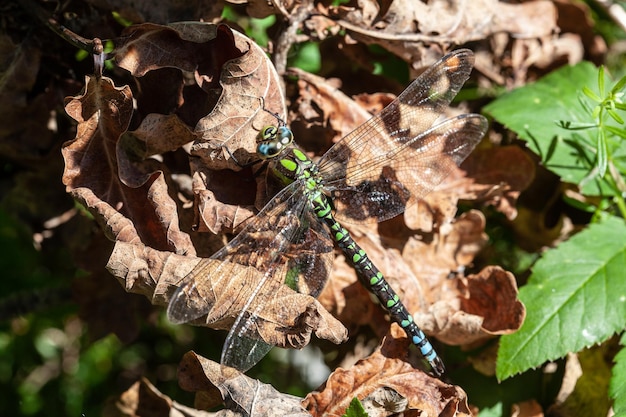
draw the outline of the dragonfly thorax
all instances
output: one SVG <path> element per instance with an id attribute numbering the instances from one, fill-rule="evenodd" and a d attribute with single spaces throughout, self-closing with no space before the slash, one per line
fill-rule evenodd
<path id="1" fill-rule="evenodd" d="M 287 127 L 283 125 L 279 126 L 265 126 L 259 134 L 260 141 L 257 146 L 257 153 L 260 158 L 265 159 L 273 158 L 277 156 L 287 148 L 293 141 L 293 132 Z"/>

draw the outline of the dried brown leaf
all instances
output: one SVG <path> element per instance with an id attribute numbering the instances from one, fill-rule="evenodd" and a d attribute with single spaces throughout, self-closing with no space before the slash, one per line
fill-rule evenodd
<path id="1" fill-rule="evenodd" d="M 155 25 L 141 25 L 128 30 L 129 40 L 115 53 L 120 65 L 139 75 L 168 66 L 173 66 L 184 71 L 193 72 L 196 82 L 206 95 L 185 87 L 183 94 L 185 104 L 179 110 L 180 117 L 188 123 L 194 123 L 194 134 L 198 136 L 191 147 L 191 168 L 193 175 L 193 189 L 196 196 L 197 220 L 196 226 L 199 231 L 211 231 L 215 233 L 232 230 L 253 213 L 249 210 L 241 211 L 241 205 L 249 205 L 251 210 L 254 201 L 245 204 L 240 197 L 247 198 L 255 193 L 234 193 L 239 187 L 232 186 L 233 180 L 241 181 L 242 186 L 254 179 L 250 171 L 233 176 L 226 169 L 240 172 L 242 166 L 256 159 L 256 136 L 264 126 L 277 123 L 274 113 L 284 118 L 284 100 L 280 87 L 280 80 L 264 51 L 247 38 L 223 25 L 218 26 L 189 22 L 174 24 L 167 27 Z M 223 184 L 231 184 L 225 192 Z"/>
<path id="2" fill-rule="evenodd" d="M 236 264 L 225 264 L 217 260 L 196 258 L 158 251 L 138 244 L 129 244 L 118 241 L 107 265 L 107 269 L 120 280 L 126 291 L 145 295 L 156 305 L 168 305 L 173 293 L 190 274 L 196 276 L 201 285 L 196 288 L 202 300 L 210 300 L 213 306 L 208 314 L 193 321 L 193 324 L 218 329 L 229 330 L 241 311 L 245 308 L 255 309 L 255 304 L 248 306 L 247 302 L 263 276 L 255 267 Z M 255 303 L 269 302 L 264 305 L 255 321 L 257 334 L 265 343 L 276 346 L 294 348 L 301 348 L 308 344 L 313 333 L 319 338 L 327 339 L 334 343 L 343 343 L 346 338 L 346 331 L 342 324 L 325 310 L 315 298 L 305 294 L 298 293 L 284 284 L 279 287 L 270 287 L 272 294 L 256 293 Z M 223 274 L 228 274 L 229 278 L 224 286 L 213 286 L 213 280 L 219 280 Z M 219 275 L 211 272 L 218 266 L 221 271 Z M 188 302 L 195 302 L 197 297 L 189 297 Z"/>
<path id="3" fill-rule="evenodd" d="M 87 77 L 84 92 L 79 96 L 67 99 L 66 112 L 79 123 L 76 138 L 64 144 L 62 152 L 66 164 L 63 179 L 69 193 L 83 202 L 104 225 L 113 240 L 120 240 L 128 242 L 143 242 L 157 248 L 194 253 L 189 236 L 179 230 L 176 203 L 170 198 L 162 173 L 156 172 L 139 188 L 132 188 L 123 184 L 119 176 L 119 160 L 126 157 L 119 146 L 119 139 L 128 126 L 132 112 L 132 95 L 128 86 L 117 88 L 109 78 Z"/>
<path id="4" fill-rule="evenodd" d="M 493 205 L 511 220 L 517 216 L 516 204 L 519 195 L 534 181 L 536 166 L 529 154 L 517 146 L 505 146 L 476 149 L 463 164 L 474 183 L 459 197 L 464 199 L 481 200 Z"/>
<path id="5" fill-rule="evenodd" d="M 183 389 L 197 393 L 196 400 L 196 407 L 204 409 L 223 403 L 229 412 L 223 415 L 238 416 L 311 416 L 300 404 L 301 399 L 296 397 L 278 392 L 271 386 L 250 378 L 236 370 L 216 363 L 200 356 L 193 352 L 188 352 L 183 358 L 179 367 L 179 383 Z"/>
<path id="6" fill-rule="evenodd" d="M 150 381 L 145 378 L 141 378 L 117 398 L 109 401 L 104 408 L 103 413 L 103 417 L 134 417 L 139 416 L 164 417 L 177 416 L 198 417 L 203 417 L 225 415 L 220 413 L 208 413 L 204 411 L 193 409 L 178 403 L 159 391 Z"/>
<path id="7" fill-rule="evenodd" d="M 413 42 L 423 41 L 429 39 L 434 42 L 450 41 L 459 44 L 487 38 L 495 33 L 504 32 L 518 38 L 542 37 L 553 33 L 556 28 L 556 9 L 553 3 L 548 1 L 535 1 L 531 3 L 511 4 L 496 0 L 482 0 L 469 3 L 461 1 L 433 1 L 426 3 L 403 0 L 392 1 L 387 10 L 378 10 L 378 4 L 373 1 L 360 2 L 359 7 L 338 6 L 330 11 L 336 17 L 368 31 L 362 31 L 349 27 L 357 32 L 359 38 L 366 34 L 374 39 L 378 37 L 383 41 L 411 40 L 417 26 L 420 36 L 414 37 Z M 395 49 L 410 49 L 410 45 L 403 44 L 395 46 Z"/>
<path id="8" fill-rule="evenodd" d="M 152 113 L 146 116 L 137 130 L 124 132 L 120 139 L 118 148 L 126 157 L 118 159 L 120 180 L 126 185 L 133 188 L 140 187 L 150 180 L 151 176 L 161 168 L 157 160 L 149 158 L 152 156 L 175 150 L 197 138 L 196 134 L 175 115 L 163 115 Z"/>
<path id="9" fill-rule="evenodd" d="M 357 40 L 367 44 L 376 43 L 397 55 L 417 69 L 425 64 L 433 62 L 447 44 L 463 44 L 471 41 L 482 40 L 499 33 L 505 33 L 514 38 L 539 38 L 551 35 L 557 30 L 556 22 L 557 14 L 553 1 L 535 1 L 530 3 L 512 4 L 496 0 L 483 0 L 471 2 L 458 1 L 432 1 L 427 3 L 408 0 L 392 1 L 388 8 L 381 9 L 378 3 L 374 1 L 359 2 L 358 6 L 344 5 L 330 8 L 327 13 L 342 27 L 349 30 L 350 36 Z"/>
<path id="10" fill-rule="evenodd" d="M 231 161 L 228 163 L 222 162 L 228 155 L 222 147 L 226 146 L 242 165 L 256 159 L 256 135 L 264 126 L 276 124 L 276 119 L 272 112 L 284 119 L 285 105 L 279 78 L 266 54 L 258 45 L 239 33 L 233 31 L 235 47 L 242 52 L 240 56 L 223 63 L 219 80 L 222 87 L 222 93 L 212 112 L 198 122 L 195 130 L 201 134 L 203 141 L 193 145 L 192 154 L 199 157 L 201 161 L 216 170 L 226 168 L 239 170 L 240 166 Z M 182 25 L 175 28 L 179 31 L 199 33 L 205 26 L 191 25 Z"/>
<path id="11" fill-rule="evenodd" d="M 517 298 L 518 292 L 515 277 L 510 273 L 496 266 L 485 267 L 479 274 L 455 280 L 443 290 L 458 294 L 457 304 L 438 302 L 432 308 L 438 327 L 437 338 L 445 343 L 453 345 L 465 345 L 486 339 L 494 335 L 509 334 L 514 332 L 521 327 L 525 317 L 525 307 Z"/>
<path id="12" fill-rule="evenodd" d="M 517 298 L 518 292 L 515 277 L 511 273 L 495 266 L 483 269 L 480 274 L 472 276 L 459 280 L 460 288 L 464 296 L 462 300 L 461 307 L 464 311 L 470 314 L 483 316 L 485 319 L 482 324 L 483 329 L 490 334 L 495 335 L 511 334 L 520 328 L 524 320 L 526 314 L 524 305 Z"/>
<path id="13" fill-rule="evenodd" d="M 432 416 L 470 416 L 466 395 L 460 387 L 449 385 L 414 368 L 408 359 L 408 341 L 399 326 L 393 325 L 390 335 L 376 351 L 349 369 L 339 368 L 333 372 L 324 385 L 307 396 L 302 404 L 314 415 L 342 416 L 354 396 L 362 400 L 383 395 L 383 399 L 392 392 L 394 399 L 391 404 L 379 404 L 374 415 L 394 415 L 398 413 L 417 412 Z M 403 409 L 397 410 L 400 405 L 404 405 Z M 385 410 L 385 406 L 394 408 Z"/>
<path id="14" fill-rule="evenodd" d="M 40 67 L 40 62 L 42 53 L 39 48 L 31 46 L 29 42 L 14 44 L 10 37 L 5 35 L 0 35 L 0 155 L 23 164 L 41 164 L 41 154 L 48 151 L 53 144 L 52 132 L 48 127 L 51 112 L 50 103 L 55 101 L 50 97 L 58 92 L 52 89 L 32 98 L 34 87 Z"/>
<path id="15" fill-rule="evenodd" d="M 338 89 L 337 84 L 318 76 L 293 67 L 289 72 L 298 77 L 298 87 L 299 91 L 296 103 L 299 117 L 297 122 L 292 127 L 300 145 L 307 149 L 309 142 L 320 155 L 328 149 L 331 145 L 371 118 L 372 114 Z M 323 130 L 322 139 L 320 139 L 320 123 Z M 313 133 L 309 130 L 313 128 Z"/>

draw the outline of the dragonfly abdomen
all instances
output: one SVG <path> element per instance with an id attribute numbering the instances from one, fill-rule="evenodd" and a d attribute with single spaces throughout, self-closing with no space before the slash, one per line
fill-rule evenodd
<path id="1" fill-rule="evenodd" d="M 338 223 L 332 214 L 331 207 L 325 195 L 319 192 L 310 198 L 314 211 L 317 217 L 329 227 L 332 237 L 356 271 L 359 278 L 370 292 L 375 295 L 379 302 L 391 316 L 392 320 L 399 324 L 410 338 L 411 342 L 416 345 L 425 359 L 429 362 L 435 373 L 439 376 L 443 374 L 445 370 L 443 363 L 424 333 L 417 325 L 397 294 L 386 281 L 383 275 L 371 261 L 365 251 L 356 243 L 347 230 Z"/>

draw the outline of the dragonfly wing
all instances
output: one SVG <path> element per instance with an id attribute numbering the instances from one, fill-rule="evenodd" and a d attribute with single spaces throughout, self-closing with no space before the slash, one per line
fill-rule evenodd
<path id="1" fill-rule="evenodd" d="M 465 114 L 444 121 L 412 139 L 370 160 L 362 162 L 359 168 L 355 170 L 349 184 L 345 181 L 337 181 L 327 186 L 331 191 L 337 211 L 337 218 L 348 221 L 383 221 L 403 212 L 407 205 L 414 204 L 416 199 L 422 198 L 431 191 L 449 175 L 471 152 L 484 135 L 487 128 L 487 120 L 482 116 L 474 114 Z M 378 174 L 370 177 L 372 171 Z"/>
<path id="2" fill-rule="evenodd" d="M 284 343 L 280 340 L 287 340 L 289 346 L 300 348 L 309 341 L 312 317 L 317 314 L 311 306 L 311 296 L 315 297 L 321 292 L 332 267 L 333 253 L 333 243 L 323 225 L 311 214 L 306 197 L 297 191 L 285 204 L 275 204 L 276 198 L 269 203 L 263 211 L 266 217 L 280 216 L 280 230 L 276 239 L 283 242 L 277 246 L 282 253 L 274 258 L 276 267 L 264 271 L 264 278 L 258 281 L 256 288 L 234 323 L 228 335 L 223 349 L 221 363 L 246 371 L 257 363 L 275 345 Z M 267 320 L 268 312 L 270 317 L 281 319 L 268 324 Z M 299 296 L 293 292 L 307 295 Z"/>
<path id="3" fill-rule="evenodd" d="M 378 114 L 349 134 L 331 148 L 320 160 L 319 167 L 325 179 L 325 188 L 335 197 L 347 196 L 358 197 L 352 201 L 345 199 L 346 214 L 338 210 L 338 218 L 349 221 L 380 221 L 398 214 L 404 210 L 404 204 L 410 196 L 421 197 L 431 190 L 448 173 L 450 168 L 437 173 L 436 155 L 432 152 L 447 138 L 454 137 L 453 141 L 460 141 L 449 131 L 435 140 L 429 139 L 425 132 L 437 133 L 430 128 L 441 116 L 469 76 L 473 65 L 473 53 L 465 48 L 446 55 L 423 73 L 401 94 Z M 397 172 L 409 169 L 415 172 L 417 165 L 414 160 L 424 155 L 433 156 L 429 164 L 430 171 L 417 173 L 432 177 L 424 180 L 415 180 L 406 184 L 398 184 Z M 476 126 L 484 132 L 483 121 L 472 116 L 464 122 L 457 121 L 447 124 L 448 129 L 459 128 L 471 134 L 466 140 L 473 146 L 478 142 L 475 135 Z M 468 153 L 464 147 L 457 146 L 456 155 L 452 160 L 460 162 Z M 440 130 L 446 128 L 445 121 Z M 445 161 L 449 158 L 442 156 Z"/>
<path id="4" fill-rule="evenodd" d="M 297 319 L 306 310 L 311 297 L 319 294 L 329 274 L 332 261 L 333 244 L 322 224 L 311 215 L 302 184 L 294 182 L 275 196 L 243 230 L 222 249 L 208 259 L 203 259 L 187 277 L 174 295 L 168 307 L 168 317 L 175 323 L 189 322 L 206 315 L 206 323 L 215 328 L 229 328 L 230 332 L 223 350 L 223 359 L 227 365 L 247 370 L 265 355 L 273 345 L 289 345 L 294 333 L 298 334 Z"/>
<path id="5" fill-rule="evenodd" d="M 181 324 L 190 322 L 208 314 L 215 303 L 215 295 L 210 289 L 205 290 L 206 286 L 203 283 L 203 278 L 209 278 L 215 271 L 215 266 L 220 264 L 219 259 L 208 258 L 210 259 L 202 259 L 190 273 L 183 279 L 182 283 L 175 292 L 169 302 L 167 310 L 167 314 L 169 321 L 175 324 Z"/>
<path id="6" fill-rule="evenodd" d="M 474 59 L 472 51 L 465 49 L 460 49 L 445 56 L 426 70 L 417 78 L 394 100 L 379 113 L 347 135 L 327 151 L 318 164 L 329 180 L 345 177 L 339 167 L 357 166 L 359 162 L 368 160 L 378 155 L 383 155 L 405 142 L 409 141 L 428 129 L 443 113 L 468 78 L 473 66 Z"/>

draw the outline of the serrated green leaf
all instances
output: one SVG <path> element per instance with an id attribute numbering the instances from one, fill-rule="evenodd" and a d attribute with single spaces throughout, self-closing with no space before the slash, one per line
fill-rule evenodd
<path id="1" fill-rule="evenodd" d="M 343 416 L 344 417 L 369 417 L 365 410 L 363 406 L 357 397 L 354 397 L 349 406 Z"/>
<path id="2" fill-rule="evenodd" d="M 613 410 L 615 412 L 615 416 L 626 416 L 626 347 L 623 347 L 617 354 L 614 359 L 615 364 L 612 370 L 612 375 L 609 390 L 610 397 L 614 399 Z M 626 346 L 626 334 L 622 336 L 620 343 L 622 346 Z"/>
<path id="3" fill-rule="evenodd" d="M 626 317 L 626 227 L 624 220 L 610 216 L 599 223 L 593 224 L 556 248 L 546 252 L 536 264 L 527 285 L 520 289 L 519 299 L 526 305 L 527 317 L 522 327 L 517 333 L 502 337 L 498 354 L 496 374 L 500 380 L 541 365 L 547 361 L 562 357 L 569 352 L 577 352 L 584 348 L 603 341 L 625 327 Z"/>
<path id="4" fill-rule="evenodd" d="M 585 86 L 597 85 L 598 70 L 590 62 L 582 62 L 574 66 L 567 66 L 551 73 L 537 82 L 518 89 L 500 97 L 485 107 L 484 111 L 528 142 L 528 147 L 540 156 L 545 167 L 559 175 L 566 182 L 580 184 L 586 179 L 596 160 L 595 148 L 597 132 L 593 130 L 573 132 L 557 125 L 559 120 L 584 125 L 595 122 L 580 100 L 581 94 Z M 597 179 L 582 183 L 582 192 L 587 195 L 612 194 L 612 190 Z"/>

